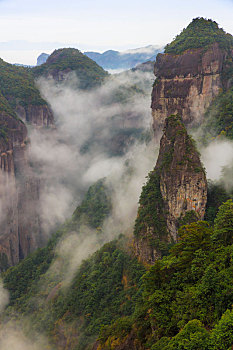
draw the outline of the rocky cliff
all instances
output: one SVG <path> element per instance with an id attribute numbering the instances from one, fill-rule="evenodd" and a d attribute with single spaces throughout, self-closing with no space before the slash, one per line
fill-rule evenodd
<path id="1" fill-rule="evenodd" d="M 27 151 L 28 145 L 27 124 L 37 127 L 46 127 L 53 126 L 54 122 L 53 114 L 37 88 L 30 70 L 24 67 L 18 67 L 7 63 L 0 59 L 0 206 L 1 210 L 0 221 L 0 270 L 4 270 L 7 266 L 16 264 L 21 259 L 25 258 L 28 254 L 41 245 L 41 235 L 39 213 L 39 181 L 35 177 L 29 165 Z"/>
<path id="2" fill-rule="evenodd" d="M 26 123 L 36 127 L 50 127 L 54 126 L 54 118 L 51 110 L 47 104 L 39 105 L 33 105 L 23 106 L 19 104 L 15 107 L 15 111 L 18 117 Z"/>
<path id="3" fill-rule="evenodd" d="M 155 132 L 161 128 L 167 115 L 179 113 L 186 125 L 193 124 L 199 124 L 203 119 L 205 110 L 208 108 L 213 99 L 219 92 L 222 87 L 221 74 L 223 70 L 223 64 L 227 57 L 227 53 L 220 49 L 217 43 L 204 53 L 202 49 L 189 50 L 180 55 L 166 54 L 158 54 L 156 62 L 154 72 L 156 76 L 152 94 L 152 104 L 153 128 Z"/>
<path id="4" fill-rule="evenodd" d="M 25 257 L 36 248 L 40 245 L 40 222 L 38 212 L 39 186 L 38 180 L 34 178 L 30 170 L 27 158 L 27 129 L 24 123 L 20 120 L 4 112 L 0 112 L 0 119 L 1 124 L 0 147 L 0 204 L 1 208 L 0 225 L 0 270 L 4 270 L 7 266 L 16 264 L 21 259 Z"/>
<path id="5" fill-rule="evenodd" d="M 207 183 L 205 173 L 193 141 L 188 134 L 181 119 L 178 115 L 172 115 L 165 120 L 164 132 L 160 142 L 160 149 L 158 159 L 155 168 L 149 175 L 147 183 L 143 188 L 139 203 L 138 215 L 136 220 L 135 229 L 135 248 L 136 254 L 144 262 L 152 263 L 163 254 L 167 244 L 177 240 L 177 232 L 179 225 L 187 220 L 195 220 L 204 218 L 206 202 L 207 202 Z"/>
<path id="6" fill-rule="evenodd" d="M 153 88 L 152 95 L 152 104 L 153 128 L 156 133 L 160 131 L 163 125 L 166 116 L 178 113 L 181 115 L 185 125 L 199 125 L 203 120 L 205 111 L 209 106 L 212 101 L 222 89 L 227 87 L 231 77 L 226 76 L 227 67 L 232 60 L 233 56 L 233 37 L 221 30 L 215 22 L 201 18 L 195 20 L 170 44 L 165 49 L 165 53 L 157 55 L 154 71 L 156 78 Z"/>

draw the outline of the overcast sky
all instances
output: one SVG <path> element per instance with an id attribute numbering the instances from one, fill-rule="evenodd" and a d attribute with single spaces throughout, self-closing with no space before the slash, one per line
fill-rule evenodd
<path id="1" fill-rule="evenodd" d="M 171 41 L 193 18 L 202 16 L 213 19 L 228 32 L 233 34 L 233 0 L 197 0 L 193 1 L 187 0 L 169 0 L 163 1 L 151 0 L 50 0 L 0 0 L 0 57 L 9 62 L 16 63 L 35 64 L 37 56 L 42 52 L 50 53 L 57 47 L 76 47 L 83 51 L 88 50 L 102 51 L 110 49 L 122 50 L 150 45 L 163 45 Z"/>

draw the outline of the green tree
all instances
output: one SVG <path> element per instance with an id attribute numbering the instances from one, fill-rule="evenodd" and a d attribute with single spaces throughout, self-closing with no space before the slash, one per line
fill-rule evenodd
<path id="1" fill-rule="evenodd" d="M 170 342 L 164 349 L 169 350 L 209 350 L 209 334 L 207 330 L 203 327 L 202 323 L 198 320 L 193 320 L 189 322 L 185 325 L 185 326 Z M 157 348 L 152 348 L 153 350 Z"/>
<path id="2" fill-rule="evenodd" d="M 171 250 L 171 254 L 179 257 L 180 264 L 185 267 L 194 259 L 196 251 L 200 249 L 203 250 L 209 250 L 211 243 L 211 239 L 212 230 L 208 223 L 204 221 L 200 221 L 198 222 L 194 222 L 188 225 L 182 226 L 179 230 L 179 237 L 178 242 Z"/>
<path id="3" fill-rule="evenodd" d="M 227 310 L 223 315 L 221 319 L 217 325 L 215 327 L 212 332 L 211 337 L 211 347 L 209 347 L 213 350 L 228 350 L 232 349 L 233 343 L 233 311 Z"/>
<path id="4" fill-rule="evenodd" d="M 213 237 L 215 241 L 218 241 L 224 244 L 224 245 L 228 245 L 233 243 L 233 203 L 231 199 L 221 205 L 219 209 L 218 213 L 214 222 L 214 233 Z"/>

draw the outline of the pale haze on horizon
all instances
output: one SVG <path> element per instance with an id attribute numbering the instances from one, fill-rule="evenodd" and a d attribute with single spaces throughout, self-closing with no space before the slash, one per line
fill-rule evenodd
<path id="1" fill-rule="evenodd" d="M 233 34 L 233 0 L 196 0 L 194 4 L 186 0 L 168 0 L 164 2 L 156 0 L 124 0 L 113 1 L 101 0 L 69 0 L 65 1 L 57 0 L 42 0 L 35 2 L 28 0 L 0 0 L 0 57 L 9 62 L 35 65 L 37 56 L 43 52 L 50 53 L 55 49 L 61 47 L 75 47 L 83 51 L 95 51 L 102 52 L 109 49 L 113 49 L 121 51 L 151 45 L 157 45 L 162 46 L 169 42 L 196 17 L 202 17 L 214 19 L 227 32 Z"/>

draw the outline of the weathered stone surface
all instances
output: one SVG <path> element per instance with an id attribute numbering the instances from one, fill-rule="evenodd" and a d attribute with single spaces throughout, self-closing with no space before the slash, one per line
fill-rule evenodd
<path id="1" fill-rule="evenodd" d="M 22 121 L 15 118 L 2 112 L 0 116 L 1 125 L 4 125 L 5 133 L 1 135 L 0 140 L 0 203 L 1 207 L 0 224 L 0 250 L 1 256 L 7 257 L 8 265 L 14 265 L 21 259 L 25 257 L 36 248 L 40 245 L 40 222 L 38 212 L 39 186 L 38 180 L 33 177 L 28 164 L 27 155 L 27 131 L 26 127 Z M 0 269 L 4 268 L 0 265 Z"/>
<path id="2" fill-rule="evenodd" d="M 20 106 L 22 105 L 17 105 L 15 111 L 18 117 L 25 122 L 30 124 L 31 125 L 39 127 L 46 127 L 53 126 L 54 124 L 54 118 L 52 112 L 48 106 L 49 105 L 30 105 L 26 107 Z"/>
<path id="3" fill-rule="evenodd" d="M 186 126 L 200 123 L 203 119 L 205 110 L 208 108 L 212 100 L 223 86 L 221 75 L 223 71 L 224 63 L 232 53 L 219 48 L 218 44 L 214 43 L 208 50 L 204 49 L 198 49 L 188 50 L 181 55 L 167 54 L 159 54 L 156 60 L 154 72 L 157 77 L 153 88 L 152 97 L 152 103 L 153 129 L 156 134 L 160 131 L 167 116 L 173 114 L 180 114 Z"/>
<path id="4" fill-rule="evenodd" d="M 180 220 L 184 217 L 187 212 L 193 212 L 196 217 L 200 220 L 204 218 L 206 202 L 207 202 L 207 183 L 205 173 L 200 160 L 199 155 L 192 140 L 188 134 L 179 116 L 172 115 L 166 119 L 165 123 L 164 132 L 160 142 L 160 149 L 158 159 L 154 171 L 150 174 L 149 179 L 142 192 L 138 214 L 135 226 L 135 253 L 143 262 L 152 263 L 161 256 L 162 245 L 177 240 L 177 232 Z"/>

